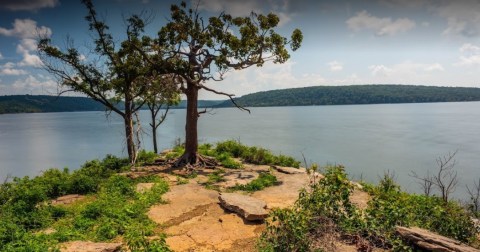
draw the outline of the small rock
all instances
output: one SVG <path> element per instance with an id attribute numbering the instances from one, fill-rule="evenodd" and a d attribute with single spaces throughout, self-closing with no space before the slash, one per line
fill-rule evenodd
<path id="1" fill-rule="evenodd" d="M 219 197 L 220 203 L 223 207 L 238 214 L 243 217 L 247 220 L 251 221 L 258 220 L 263 220 L 269 215 L 265 209 L 267 204 L 262 200 L 257 199 L 252 197 L 234 193 L 222 193 Z"/>
<path id="2" fill-rule="evenodd" d="M 120 243 L 97 243 L 85 241 L 72 241 L 74 242 L 70 242 L 63 244 L 63 248 L 60 250 L 63 252 L 116 252 L 121 251 L 122 244 Z"/>
<path id="3" fill-rule="evenodd" d="M 54 205 L 64 205 L 72 203 L 76 201 L 84 198 L 85 196 L 77 194 L 69 194 L 71 195 L 67 195 L 59 197 L 58 198 L 51 201 L 51 204 Z"/>
<path id="4" fill-rule="evenodd" d="M 171 149 L 166 149 L 162 151 L 161 150 L 160 155 L 165 155 L 174 151 Z"/>
<path id="5" fill-rule="evenodd" d="M 275 166 L 270 166 L 279 172 L 287 174 L 302 174 L 306 173 L 306 171 L 305 169 L 289 167 Z"/>
<path id="6" fill-rule="evenodd" d="M 153 187 L 155 183 L 138 183 L 136 186 L 136 191 L 139 193 L 143 193 L 148 191 Z"/>

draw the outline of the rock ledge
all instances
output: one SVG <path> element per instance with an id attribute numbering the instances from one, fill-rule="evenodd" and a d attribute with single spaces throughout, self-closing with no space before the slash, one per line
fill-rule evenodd
<path id="1" fill-rule="evenodd" d="M 220 202 L 221 206 L 233 212 L 237 213 L 245 219 L 249 221 L 263 220 L 269 215 L 265 209 L 267 204 L 262 200 L 258 199 L 248 196 L 240 194 L 234 193 L 222 193 L 219 197 Z"/>

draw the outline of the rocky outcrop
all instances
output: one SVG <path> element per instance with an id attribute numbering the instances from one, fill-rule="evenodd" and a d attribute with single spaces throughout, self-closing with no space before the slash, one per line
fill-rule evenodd
<path id="1" fill-rule="evenodd" d="M 59 197 L 58 198 L 51 201 L 51 204 L 54 205 L 65 205 L 70 204 L 78 200 L 85 198 L 85 196 L 77 194 L 69 194 L 71 195 L 67 195 Z"/>
<path id="2" fill-rule="evenodd" d="M 263 220 L 269 215 L 265 209 L 267 204 L 262 200 L 258 199 L 248 196 L 240 194 L 234 193 L 222 193 L 219 197 L 220 203 L 222 207 L 233 212 L 237 213 L 245 219 L 249 221 Z"/>
<path id="3" fill-rule="evenodd" d="M 396 233 L 403 238 L 413 243 L 420 248 L 429 251 L 452 252 L 480 252 L 480 250 L 470 247 L 458 241 L 436 234 L 424 229 L 419 228 L 415 227 L 409 228 L 398 226 L 396 228 Z"/>
<path id="4" fill-rule="evenodd" d="M 116 252 L 121 251 L 122 245 L 121 243 L 97 243 L 85 241 L 74 241 L 72 242 L 64 243 L 60 251 L 63 252 Z"/>
<path id="5" fill-rule="evenodd" d="M 153 221 L 160 224 L 164 224 L 182 216 L 195 209 L 202 206 L 217 202 L 218 192 L 206 189 L 195 183 L 188 183 L 190 184 L 179 185 L 171 188 L 171 190 L 165 194 L 162 198 L 168 202 L 168 204 L 155 205 L 149 210 L 148 215 Z"/>
<path id="6" fill-rule="evenodd" d="M 306 169 L 304 168 L 298 168 L 288 167 L 276 166 L 272 165 L 271 167 L 279 172 L 287 174 L 304 174 L 306 173 Z"/>

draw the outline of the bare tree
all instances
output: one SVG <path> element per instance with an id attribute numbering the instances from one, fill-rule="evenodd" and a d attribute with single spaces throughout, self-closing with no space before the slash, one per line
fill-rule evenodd
<path id="1" fill-rule="evenodd" d="M 425 177 L 420 177 L 416 172 L 412 171 L 411 172 L 410 176 L 418 180 L 418 184 L 421 186 L 425 196 L 432 196 L 433 179 L 432 178 L 429 171 L 427 171 L 427 173 Z"/>
<path id="2" fill-rule="evenodd" d="M 421 177 L 416 174 L 413 170 L 411 176 L 419 180 L 424 190 L 425 195 L 431 195 L 432 189 L 434 187 L 440 192 L 442 200 L 447 203 L 450 197 L 450 196 L 455 190 L 458 184 L 457 171 L 453 170 L 456 164 L 456 160 L 454 158 L 458 151 L 455 151 L 444 156 L 437 158 L 436 161 L 438 166 L 438 170 L 436 174 L 431 177 L 428 172 L 425 177 Z"/>
<path id="3" fill-rule="evenodd" d="M 478 182 L 474 182 L 474 188 L 470 189 L 468 185 L 466 186 L 468 194 L 469 194 L 470 198 L 469 206 L 470 210 L 474 213 L 477 213 L 480 209 L 480 179 L 479 177 Z"/>

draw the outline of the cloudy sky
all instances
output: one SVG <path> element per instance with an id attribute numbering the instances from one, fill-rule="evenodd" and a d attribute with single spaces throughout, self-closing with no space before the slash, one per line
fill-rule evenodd
<path id="1" fill-rule="evenodd" d="M 281 18 L 279 32 L 287 36 L 297 27 L 304 32 L 304 43 L 288 62 L 281 65 L 267 64 L 263 67 L 230 72 L 222 83 L 210 83 L 215 88 L 241 96 L 252 92 L 293 87 L 324 85 L 391 84 L 412 84 L 446 86 L 480 87 L 480 0 L 474 0 L 333 0 L 329 1 L 301 0 L 201 0 L 200 5 L 203 15 L 208 16 L 223 11 L 237 16 L 248 15 L 252 10 L 261 13 L 276 12 Z M 82 50 L 88 51 L 91 39 L 87 24 L 83 19 L 87 12 L 78 0 L 0 0 L 0 95 L 11 94 L 56 94 L 57 82 L 42 69 L 42 64 L 36 53 L 36 40 L 39 34 L 51 36 L 54 44 L 65 45 L 68 36 Z M 122 17 L 145 11 L 152 13 L 155 17 L 146 30 L 153 35 L 164 24 L 168 14 L 169 5 L 178 1 L 131 0 L 94 0 L 97 10 L 110 26 L 116 39 L 123 40 L 125 27 Z M 219 98 L 203 92 L 202 99 L 212 99 Z"/>

